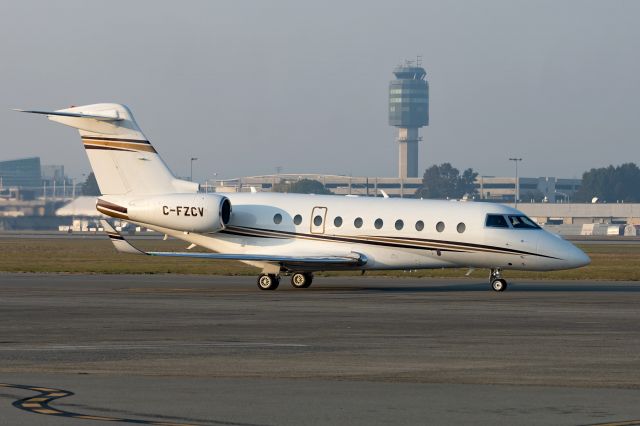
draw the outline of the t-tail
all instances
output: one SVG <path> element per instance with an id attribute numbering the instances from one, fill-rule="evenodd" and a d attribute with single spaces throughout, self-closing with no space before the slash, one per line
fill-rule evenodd
<path id="1" fill-rule="evenodd" d="M 74 107 L 55 111 L 47 111 L 17 110 L 24 112 L 47 115 L 50 120 L 78 129 L 101 193 L 107 196 L 152 195 L 178 193 L 197 193 L 198 184 L 176 178 L 172 173 L 138 126 L 131 112 L 125 105 L 108 103 Z"/>

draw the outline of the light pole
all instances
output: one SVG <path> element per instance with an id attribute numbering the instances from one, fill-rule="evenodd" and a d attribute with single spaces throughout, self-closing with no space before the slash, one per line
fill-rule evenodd
<path id="1" fill-rule="evenodd" d="M 193 181 L 193 162 L 199 159 L 195 157 L 191 157 L 190 160 L 190 181 Z"/>
<path id="2" fill-rule="evenodd" d="M 509 160 L 515 162 L 515 201 L 515 208 L 517 208 L 518 201 L 519 197 L 519 188 L 518 167 L 518 163 L 523 160 L 521 159 L 523 158 L 509 158 Z"/>
<path id="3" fill-rule="evenodd" d="M 215 189 L 217 178 L 218 173 L 216 172 L 214 172 L 213 175 L 213 191 L 211 192 L 215 192 Z"/>
<path id="4" fill-rule="evenodd" d="M 568 203 L 569 202 L 569 198 L 568 194 L 562 192 L 556 191 L 553 192 L 556 194 L 558 194 L 562 196 L 563 197 L 563 201 L 564 203 Z"/>

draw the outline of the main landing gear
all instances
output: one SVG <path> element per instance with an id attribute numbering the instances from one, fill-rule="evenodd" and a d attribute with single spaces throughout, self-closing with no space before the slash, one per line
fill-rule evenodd
<path id="1" fill-rule="evenodd" d="M 502 276 L 500 268 L 492 268 L 490 275 L 490 281 L 492 289 L 497 292 L 501 292 L 507 290 L 507 282 Z"/>
<path id="2" fill-rule="evenodd" d="M 262 290 L 274 290 L 278 288 L 280 281 L 280 276 L 276 274 L 268 274 L 264 273 L 259 275 L 257 282 L 258 287 Z M 311 284 L 313 280 L 313 273 L 306 273 L 296 272 L 291 275 L 291 285 L 295 288 L 308 288 Z"/>
<path id="3" fill-rule="evenodd" d="M 280 281 L 280 277 L 275 274 L 261 274 L 258 278 L 257 283 L 258 287 L 262 290 L 274 290 L 278 288 Z"/>
<path id="4" fill-rule="evenodd" d="M 298 273 L 300 272 L 292 274 L 291 279 L 291 285 L 295 288 L 308 288 L 311 284 L 313 280 L 313 275 L 310 273 Z"/>

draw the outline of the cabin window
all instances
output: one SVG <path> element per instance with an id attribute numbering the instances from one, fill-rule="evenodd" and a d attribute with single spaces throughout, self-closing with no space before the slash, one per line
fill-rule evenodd
<path id="1" fill-rule="evenodd" d="M 294 216 L 293 221 L 295 225 L 300 225 L 302 222 L 302 216 L 298 214 Z"/>
<path id="2" fill-rule="evenodd" d="M 314 225 L 317 226 L 321 226 L 323 221 L 323 219 L 321 215 L 316 215 L 313 220 Z"/>
<path id="3" fill-rule="evenodd" d="M 537 229 L 540 227 L 529 218 L 525 216 L 521 215 L 511 215 L 507 217 L 513 228 L 518 229 Z"/>
<path id="4" fill-rule="evenodd" d="M 273 220 L 275 224 L 280 224 L 282 221 L 282 215 L 278 213 L 274 215 Z"/>
<path id="5" fill-rule="evenodd" d="M 343 220 L 340 216 L 336 216 L 334 220 L 334 226 L 337 228 L 341 227 L 343 222 Z"/>
<path id="6" fill-rule="evenodd" d="M 404 224 L 402 220 L 398 219 L 395 223 L 395 229 L 398 230 L 402 230 L 404 226 Z"/>
<path id="7" fill-rule="evenodd" d="M 503 215 L 495 214 L 491 214 L 487 215 L 486 223 L 486 227 L 499 228 L 509 228 L 509 226 L 504 216 Z"/>
<path id="8" fill-rule="evenodd" d="M 461 234 L 465 232 L 466 228 L 466 225 L 462 222 L 458 224 L 456 230 L 457 228 L 457 232 Z"/>
<path id="9" fill-rule="evenodd" d="M 354 226 L 357 228 L 361 228 L 363 224 L 363 222 L 362 218 L 359 217 L 354 220 Z"/>
<path id="10" fill-rule="evenodd" d="M 441 233 L 442 232 L 444 231 L 445 227 L 445 226 L 444 222 L 441 221 L 436 224 L 436 230 Z"/>
<path id="11" fill-rule="evenodd" d="M 381 229 L 383 225 L 383 220 L 379 218 L 377 219 L 376 219 L 374 223 L 374 227 L 377 229 Z"/>
<path id="12" fill-rule="evenodd" d="M 415 229 L 418 231 L 422 231 L 424 228 L 424 222 L 420 220 L 418 221 L 417 221 L 415 225 Z"/>

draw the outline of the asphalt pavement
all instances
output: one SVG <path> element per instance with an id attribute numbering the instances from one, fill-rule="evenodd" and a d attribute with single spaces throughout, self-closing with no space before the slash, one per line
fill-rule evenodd
<path id="1" fill-rule="evenodd" d="M 331 278 L 316 277 L 310 289 L 292 289 L 284 279 L 277 291 L 259 291 L 253 277 L 136 275 L 0 274 L 0 424 L 22 425 L 95 424 L 114 421 L 137 424 L 253 425 L 336 424 L 640 424 L 640 282 L 513 281 L 505 293 L 490 292 L 488 283 L 470 278 L 451 279 Z"/>

